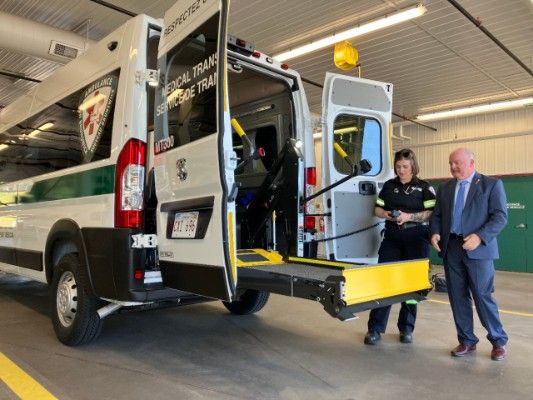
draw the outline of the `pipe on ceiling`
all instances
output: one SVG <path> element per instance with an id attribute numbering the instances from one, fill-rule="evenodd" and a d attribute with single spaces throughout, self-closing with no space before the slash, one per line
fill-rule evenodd
<path id="1" fill-rule="evenodd" d="M 54 40 L 59 46 L 56 45 L 56 53 L 62 48 L 69 50 L 74 49 L 78 50 L 76 56 L 81 54 L 96 42 L 74 33 L 34 21 L 0 11 L 0 48 L 19 53 L 25 54 L 63 64 L 68 62 L 73 58 L 49 53 Z"/>
<path id="2" fill-rule="evenodd" d="M 103 0 L 89 0 L 95 3 L 124 14 L 133 17 L 137 16 L 138 14 L 123 8 L 115 5 Z"/>
<path id="3" fill-rule="evenodd" d="M 479 29 L 488 37 L 498 46 L 530 75 L 533 76 L 533 71 L 528 67 L 511 51 L 489 31 L 483 26 L 481 21 L 475 18 L 464 8 L 455 0 L 447 0 L 453 6 L 460 12 Z"/>

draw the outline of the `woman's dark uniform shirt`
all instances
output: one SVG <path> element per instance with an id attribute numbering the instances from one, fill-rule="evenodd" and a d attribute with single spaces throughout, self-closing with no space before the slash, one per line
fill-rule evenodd
<path id="1" fill-rule="evenodd" d="M 384 238 L 380 246 L 378 262 L 382 263 L 425 258 L 429 257 L 429 228 L 426 223 L 421 223 L 413 221 L 408 221 L 400 225 L 393 221 L 386 221 Z M 427 182 L 415 177 L 407 184 L 402 184 L 397 176 L 396 178 L 386 181 L 376 200 L 376 205 L 388 211 L 397 210 L 408 213 L 416 213 L 433 209 L 436 201 L 433 189 Z M 405 334 L 411 334 L 414 329 L 417 311 L 417 305 L 405 302 L 401 306 L 397 325 L 400 331 Z M 391 306 L 371 309 L 368 325 L 369 332 L 385 332 Z"/>
<path id="2" fill-rule="evenodd" d="M 434 189 L 425 181 L 415 177 L 408 183 L 402 184 L 397 176 L 396 178 L 386 181 L 376 200 L 376 205 L 388 211 L 397 210 L 407 213 L 416 213 L 429 210 L 433 210 L 436 200 Z"/>

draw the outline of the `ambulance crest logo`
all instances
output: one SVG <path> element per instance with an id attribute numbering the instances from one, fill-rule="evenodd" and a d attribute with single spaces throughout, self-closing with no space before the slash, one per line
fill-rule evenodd
<path id="1" fill-rule="evenodd" d="M 109 75 L 91 84 L 83 91 L 80 99 L 78 108 L 79 114 L 79 128 L 81 135 L 82 150 L 84 162 L 90 162 L 92 159 L 97 148 L 115 99 L 117 83 L 118 80 L 116 76 Z"/>

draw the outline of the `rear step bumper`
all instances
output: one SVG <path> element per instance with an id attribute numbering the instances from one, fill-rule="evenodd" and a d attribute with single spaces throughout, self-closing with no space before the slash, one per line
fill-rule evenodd
<path id="1" fill-rule="evenodd" d="M 288 263 L 248 266 L 243 266 L 238 269 L 238 287 L 242 289 L 253 289 L 318 301 L 330 315 L 343 321 L 354 318 L 356 313 L 409 300 L 423 301 L 431 288 L 429 280 L 429 263 L 428 259 L 385 264 L 367 265 L 357 265 L 319 260 L 290 258 Z"/>

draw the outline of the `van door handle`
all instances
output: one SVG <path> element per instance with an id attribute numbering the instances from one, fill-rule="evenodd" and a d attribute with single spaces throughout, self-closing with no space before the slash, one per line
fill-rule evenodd
<path id="1" fill-rule="evenodd" d="M 516 224 L 515 228 L 522 229 L 527 229 L 527 224 L 521 223 L 517 225 Z"/>

